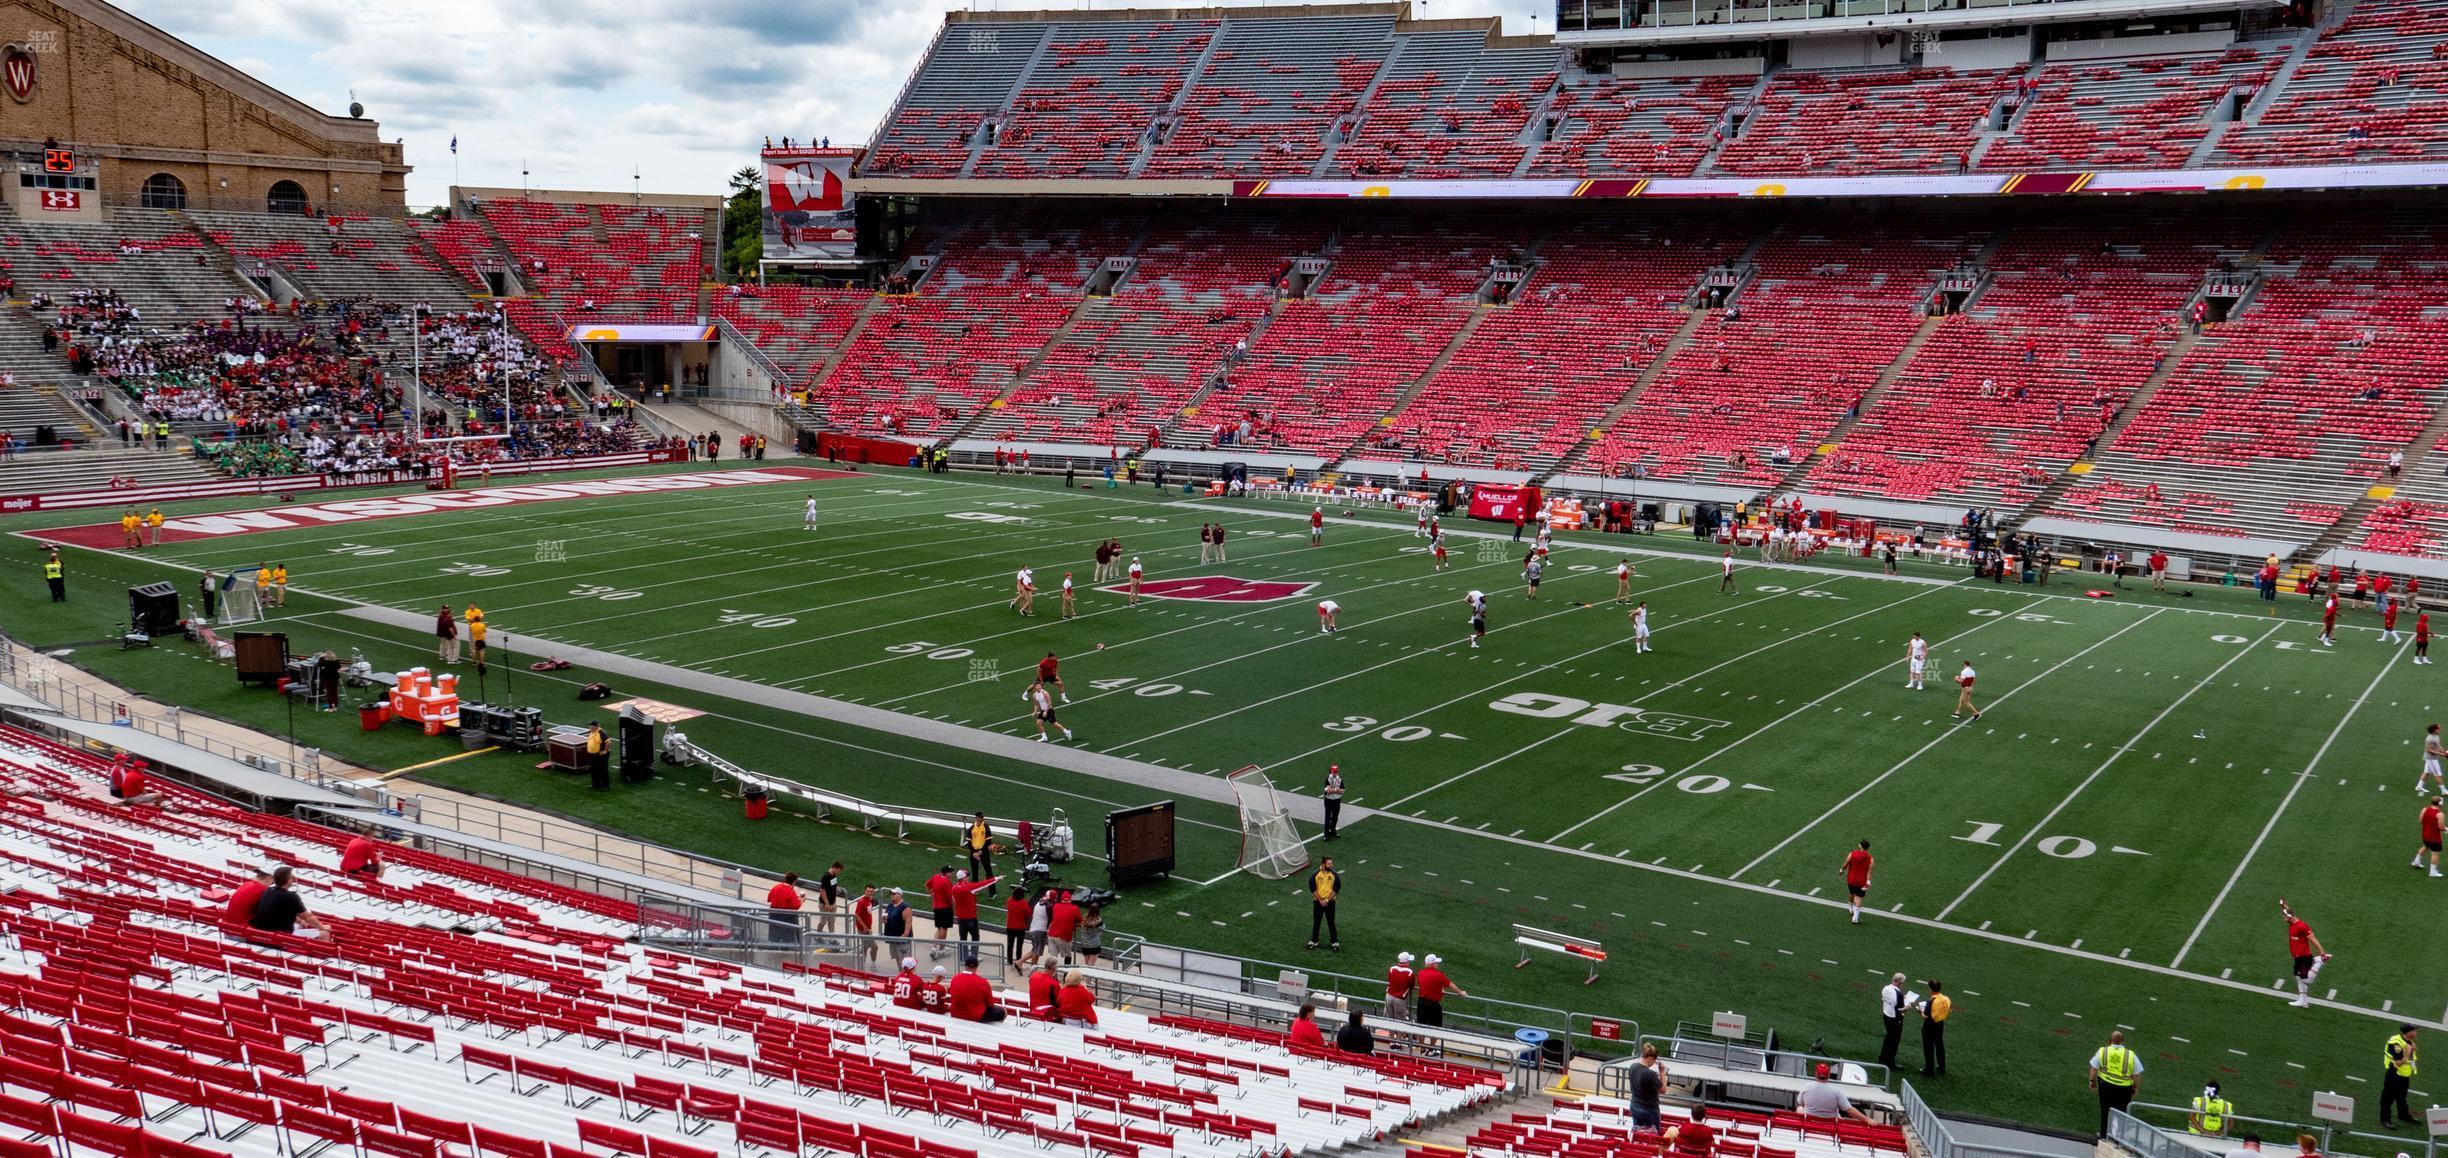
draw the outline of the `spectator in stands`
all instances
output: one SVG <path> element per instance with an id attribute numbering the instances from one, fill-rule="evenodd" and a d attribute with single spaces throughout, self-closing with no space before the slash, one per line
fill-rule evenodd
<path id="1" fill-rule="evenodd" d="M 1050 1020 L 1054 1018 L 1059 987 L 1051 966 L 1040 963 L 1031 972 L 1028 982 L 1028 1009 L 1030 1017 L 1039 1020 Z"/>
<path id="2" fill-rule="evenodd" d="M 1636 1128 L 1657 1129 L 1662 1119 L 1660 1102 L 1666 1078 L 1666 1070 L 1653 1044 L 1644 1044 L 1635 1064 L 1626 1070 L 1630 1086 L 1628 1112 Z"/>
<path id="3" fill-rule="evenodd" d="M 901 1008 L 919 1009 L 922 999 L 921 992 L 924 984 L 917 975 L 915 957 L 903 956 L 900 963 L 900 971 L 888 982 L 886 990 L 892 1005 Z"/>
<path id="4" fill-rule="evenodd" d="M 281 866 L 273 872 L 269 885 L 261 895 L 248 922 L 252 929 L 318 939 L 326 934 L 326 928 L 316 915 L 308 911 L 302 899 L 292 888 L 293 870 L 288 866 Z"/>
<path id="5" fill-rule="evenodd" d="M 235 925 L 246 925 L 251 922 L 259 902 L 270 886 L 274 878 L 271 872 L 258 869 L 250 880 L 233 891 L 227 902 L 224 919 L 225 923 Z"/>
<path id="6" fill-rule="evenodd" d="M 1381 1016 L 1390 1021 L 1405 1021 L 1410 1019 L 1410 999 L 1416 983 L 1417 971 L 1413 966 L 1414 956 L 1408 951 L 1398 953 L 1396 961 L 1388 970 L 1385 996 Z"/>
<path id="7" fill-rule="evenodd" d="M 2390 453 L 2387 460 L 2387 471 L 2391 478 L 2395 479 L 2400 475 L 2404 461 L 2404 455 L 2402 449 L 2393 449 Z"/>
<path id="8" fill-rule="evenodd" d="M 1075 948 L 1074 939 L 1083 913 L 1068 891 L 1056 893 L 1049 908 L 1045 956 L 1054 963 L 1065 965 L 1072 963 Z"/>
<path id="9" fill-rule="evenodd" d="M 2259 1158 L 2263 1155 L 2262 1140 L 2256 1132 L 2245 1132 L 2238 1140 L 2238 1145 L 2227 1151 L 2223 1158 Z"/>
<path id="10" fill-rule="evenodd" d="M 386 867 L 379 853 L 379 845 L 368 836 L 361 834 L 350 840 L 344 848 L 339 868 L 343 874 L 361 876 L 371 879 L 378 879 Z"/>
<path id="11" fill-rule="evenodd" d="M 1849 1119 L 1867 1124 L 1870 1119 L 1853 1106 L 1842 1090 L 1831 1081 L 1831 1066 L 1822 1062 L 1815 1068 L 1815 1080 L 1797 1095 L 1796 1111 L 1806 1118 L 1825 1120 Z"/>
<path id="12" fill-rule="evenodd" d="M 881 934 L 885 938 L 893 955 L 906 957 L 910 953 L 911 913 L 902 890 L 894 887 L 890 892 L 890 898 L 883 908 Z"/>
<path id="13" fill-rule="evenodd" d="M 851 906 L 852 933 L 863 938 L 873 936 L 876 930 L 875 919 L 875 886 L 867 885 L 862 887 L 862 894 Z M 876 943 L 870 940 L 861 942 L 861 961 L 873 961 L 876 954 Z"/>
<path id="14" fill-rule="evenodd" d="M 948 1011 L 949 995 L 949 980 L 945 966 L 938 965 L 933 967 L 930 978 L 920 985 L 918 993 L 919 1008 L 928 1013 L 943 1014 Z"/>
<path id="15" fill-rule="evenodd" d="M 844 887 L 842 881 L 844 864 L 837 860 L 821 875 L 817 885 L 819 906 L 827 915 L 838 915 L 842 902 Z"/>
<path id="16" fill-rule="evenodd" d="M 1054 897 L 1054 889 L 1043 889 L 1038 892 L 1032 906 L 1028 934 L 1028 951 L 1024 961 L 1030 963 L 1043 962 Z"/>
<path id="17" fill-rule="evenodd" d="M 1717 1131 L 1707 1123 L 1707 1108 L 1705 1104 L 1695 1104 L 1690 1110 L 1688 1122 L 1666 1131 L 1664 1137 L 1670 1147 L 1678 1154 L 1706 1156 L 1713 1154 Z"/>
<path id="18" fill-rule="evenodd" d="M 1074 936 L 1074 949 L 1079 961 L 1091 967 L 1098 965 L 1101 959 L 1104 924 L 1101 905 L 1091 905 L 1083 907 L 1079 924 Z"/>
<path id="19" fill-rule="evenodd" d="M 1346 1024 L 1338 1030 L 1335 1040 L 1336 1048 L 1345 1052 L 1366 1055 L 1374 1054 L 1376 1046 L 1373 1033 L 1365 1024 L 1363 1011 L 1354 1007 L 1349 1013 Z"/>
<path id="20" fill-rule="evenodd" d="M 1322 1032 L 1315 1019 L 1315 1007 L 1305 1002 L 1299 1009 L 1290 1025 L 1287 1039 L 1289 1044 L 1296 1047 L 1324 1048 L 1325 1042 Z"/>
<path id="21" fill-rule="evenodd" d="M 972 882 L 967 870 L 960 870 L 951 888 L 954 917 L 958 935 L 960 960 L 973 965 L 979 958 L 981 940 L 978 895 L 993 890 L 999 878 L 993 878 Z"/>
<path id="22" fill-rule="evenodd" d="M 769 889 L 767 903 L 772 919 L 774 941 L 795 943 L 802 928 L 801 910 L 804 904 L 797 888 L 799 877 L 795 872 L 786 872 L 782 878 Z"/>
<path id="23" fill-rule="evenodd" d="M 990 1023 L 1005 1020 L 1005 1012 L 996 1001 L 991 984 L 980 974 L 978 961 L 973 957 L 964 962 L 962 971 L 951 979 L 948 988 L 948 1013 L 956 1020 Z"/>
<path id="24" fill-rule="evenodd" d="M 1056 1007 L 1064 1024 L 1076 1028 L 1092 1027 L 1098 1024 L 1094 992 L 1088 985 L 1083 971 L 1074 969 L 1067 976 L 1056 997 Z"/>
<path id="25" fill-rule="evenodd" d="M 1444 1025 L 1443 1000 L 1448 993 L 1464 996 L 1469 995 L 1452 981 L 1441 968 L 1442 958 L 1434 953 L 1425 956 L 1424 965 L 1418 975 L 1418 1022 L 1425 1026 L 1440 1027 Z"/>
<path id="26" fill-rule="evenodd" d="M 113 763 L 108 784 L 111 793 L 121 804 L 161 806 L 165 798 L 161 793 L 149 791 L 149 782 L 145 772 L 145 761 L 140 758 L 129 758 L 122 754 L 121 760 Z"/>
<path id="27" fill-rule="evenodd" d="M 1018 965 L 1026 954 L 1029 925 L 1033 908 L 1024 889 L 1016 889 L 1006 901 L 1005 930 L 1007 942 L 1007 963 Z"/>

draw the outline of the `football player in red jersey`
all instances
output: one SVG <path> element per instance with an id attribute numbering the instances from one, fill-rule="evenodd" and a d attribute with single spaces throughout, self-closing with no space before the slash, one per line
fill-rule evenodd
<path id="1" fill-rule="evenodd" d="M 2309 993 L 2310 984 L 2331 957 L 2307 923 L 2294 913 L 2282 897 L 2279 903 L 2286 925 L 2286 934 L 2289 952 L 2292 958 L 2297 997 L 2291 1004 L 2299 1008 L 2311 1005 Z"/>

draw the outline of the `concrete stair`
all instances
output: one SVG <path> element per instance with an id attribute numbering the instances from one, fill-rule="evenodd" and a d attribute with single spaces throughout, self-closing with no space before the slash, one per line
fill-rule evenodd
<path id="1" fill-rule="evenodd" d="M 2169 345 L 2160 364 L 2135 392 L 2125 407 L 2095 439 L 2093 456 L 2108 448 L 2142 411 L 2156 390 L 2170 379 L 2189 351 L 2202 340 L 2203 334 L 2186 331 Z M 2049 511 L 2095 464 L 2088 458 L 2070 465 L 2037 494 L 2016 517 L 2019 522 Z"/>
<path id="2" fill-rule="evenodd" d="M 1899 378 L 1929 339 L 1934 336 L 1947 318 L 1939 316 L 1925 317 L 1912 336 L 1856 403 L 1850 414 L 1837 425 L 1813 451 L 1792 464 L 1780 481 L 1765 494 L 1766 501 L 1772 502 L 1793 490 L 1816 463 L 1840 447 L 1845 437 Z"/>
<path id="3" fill-rule="evenodd" d="M 1685 323 L 1663 344 L 1637 378 L 1625 396 L 1598 421 L 1597 428 L 1603 430 L 1611 428 L 1629 415 L 1644 393 L 1663 373 L 1668 364 L 1693 340 L 1710 315 L 1710 310 L 1689 310 Z M 1542 483 L 1557 475 L 1568 473 L 1587 457 L 1596 440 L 1584 439 L 1547 471 L 1532 481 Z"/>

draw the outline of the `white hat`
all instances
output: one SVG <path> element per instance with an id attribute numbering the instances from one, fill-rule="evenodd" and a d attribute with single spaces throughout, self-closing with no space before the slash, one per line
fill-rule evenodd
<path id="1" fill-rule="evenodd" d="M 1407 964 L 1411 963 L 1414 959 L 1413 954 L 1407 951 L 1398 953 L 1398 963 Z"/>
<path id="2" fill-rule="evenodd" d="M 961 881 L 965 881 L 969 879 L 969 875 L 968 870 L 957 870 L 955 879 Z"/>
<path id="3" fill-rule="evenodd" d="M 914 957 L 905 957 L 902 960 L 901 965 L 904 970 L 914 970 L 916 965 Z"/>
<path id="4" fill-rule="evenodd" d="M 940 978 L 946 975 L 947 971 L 944 966 L 938 965 L 933 967 L 932 974 L 934 976 Z"/>
<path id="5" fill-rule="evenodd" d="M 1429 954 L 1426 958 L 1425 964 L 1432 966 L 1440 964 L 1442 959 L 1437 955 L 1433 954 Z"/>

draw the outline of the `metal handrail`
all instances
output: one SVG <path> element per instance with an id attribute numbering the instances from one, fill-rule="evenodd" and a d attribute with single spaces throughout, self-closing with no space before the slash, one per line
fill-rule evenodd
<path id="1" fill-rule="evenodd" d="M 2063 1158 L 2053 1153 L 1990 1145 L 1967 1143 L 1956 1139 L 1943 1118 L 1923 1100 L 1907 1080 L 1900 1084 L 1900 1099 L 1910 1133 L 1919 1140 L 1930 1158 Z"/>
<path id="2" fill-rule="evenodd" d="M 2292 1121 L 2231 1113 L 2220 1115 L 2227 1122 L 2272 1127 L 2265 1134 L 2273 1153 L 2289 1153 L 2287 1144 L 2297 1136 L 2308 1135 L 2318 1138 L 2320 1154 L 2387 1158 L 2399 1154 L 2427 1158 L 2436 1158 L 2441 1144 L 2436 1136 L 2425 1136 L 2418 1143 L 2408 1137 L 2357 1131 L 2338 1123 Z M 2168 1115 L 2180 1123 L 2190 1122 L 2191 1107 L 2138 1102 L 2111 1115 L 2110 1139 L 2146 1158 L 2196 1158 L 2225 1152 L 2237 1134 L 2231 1127 L 2220 1135 L 2194 1135 L 2184 1126 L 2155 1126 L 2141 1117 L 2142 1111 Z M 2356 1140 L 2369 1145 L 2357 1145 L 2346 1140 Z"/>
<path id="3" fill-rule="evenodd" d="M 715 313 L 714 320 L 719 336 L 726 347 L 739 350 L 753 364 L 767 375 L 773 383 L 773 393 L 778 399 L 787 388 L 788 375 L 724 315 Z"/>

